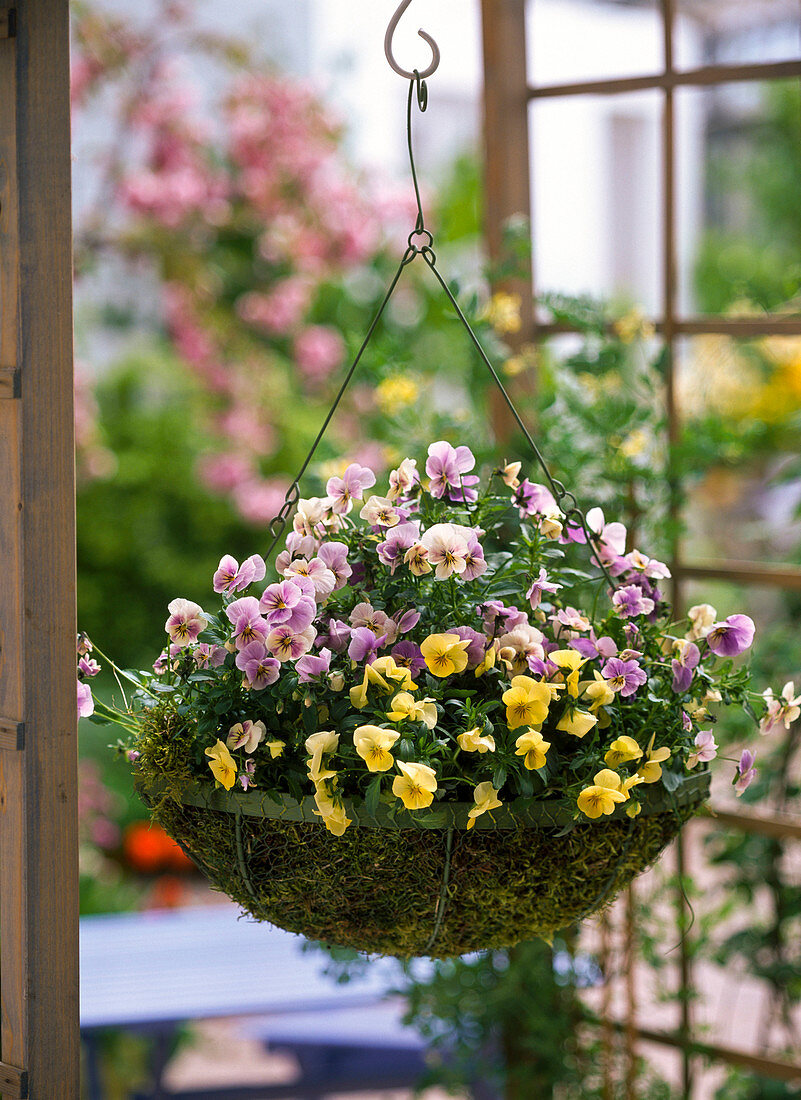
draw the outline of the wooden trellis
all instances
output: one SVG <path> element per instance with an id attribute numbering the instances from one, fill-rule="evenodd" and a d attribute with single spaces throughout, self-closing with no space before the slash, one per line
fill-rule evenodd
<path id="1" fill-rule="evenodd" d="M 766 315 L 750 319 L 714 316 L 681 317 L 677 303 L 676 160 L 675 92 L 678 87 L 714 87 L 726 83 L 801 78 L 801 59 L 750 64 L 710 65 L 679 71 L 674 62 L 676 0 L 659 0 L 658 11 L 662 29 L 663 63 L 661 70 L 651 74 L 546 85 L 532 83 L 526 67 L 526 0 L 482 0 L 485 82 L 486 231 L 491 260 L 501 260 L 502 227 L 505 219 L 520 213 L 530 217 L 529 105 L 535 101 L 589 95 L 609 96 L 653 89 L 662 96 L 661 153 L 662 206 L 660 220 L 663 257 L 661 315 L 653 321 L 667 352 L 666 398 L 670 441 L 678 440 L 680 425 L 673 366 L 678 338 L 715 333 L 738 337 L 801 334 L 801 319 Z M 693 1095 L 693 1063 L 698 1056 L 787 1082 L 801 1078 L 801 1066 L 700 1041 L 694 1032 L 692 1017 L 692 974 L 687 946 L 683 940 L 678 959 L 680 1023 L 675 1033 L 656 1032 L 637 1026 L 632 982 L 627 984 L 627 1019 L 606 1020 L 602 1029 L 605 1040 L 620 1031 L 631 1049 L 637 1039 L 661 1044 L 681 1051 L 684 1100 Z M 778 564 L 725 561 L 687 561 L 679 537 L 672 547 L 673 603 L 680 608 L 687 580 L 708 579 L 801 591 L 801 569 Z M 785 840 L 801 840 L 801 825 L 784 815 L 721 812 L 714 821 L 717 825 Z M 525 309 L 519 343 L 529 343 L 570 330 L 564 325 L 539 323 L 532 307 L 535 277 L 519 286 Z M 675 846 L 678 875 L 683 874 L 684 852 L 681 838 Z M 626 956 L 630 958 L 634 926 L 629 908 Z M 635 1097 L 632 1057 L 626 1097 Z M 681 915 L 687 902 L 680 892 L 675 900 Z M 536 33 L 537 0 L 528 5 L 533 13 Z M 673 507 L 676 515 L 679 496 L 676 492 Z"/>
<path id="2" fill-rule="evenodd" d="M 68 0 L 19 0 L 12 8 L 0 2 L 0 1008 L 0 1093 L 5 1099 L 70 1100 L 79 1096 L 77 796 L 77 733 L 75 676 L 75 565 Z"/>

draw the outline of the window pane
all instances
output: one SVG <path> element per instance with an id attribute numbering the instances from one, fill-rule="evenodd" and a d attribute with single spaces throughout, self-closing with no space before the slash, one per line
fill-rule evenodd
<path id="1" fill-rule="evenodd" d="M 717 0 L 678 0 L 675 51 L 677 67 L 686 69 L 705 64 L 738 64 L 797 59 L 801 54 L 801 13 L 796 0 Z"/>

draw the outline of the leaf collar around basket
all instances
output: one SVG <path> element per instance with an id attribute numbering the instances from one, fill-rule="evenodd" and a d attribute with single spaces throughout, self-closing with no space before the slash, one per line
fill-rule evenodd
<path id="1" fill-rule="evenodd" d="M 323 824 L 312 796 L 298 800 L 287 794 L 269 794 L 256 790 L 246 792 L 228 791 L 205 784 L 194 783 L 182 789 L 180 802 L 187 806 L 254 817 Z M 467 829 L 468 811 L 474 808 L 474 802 L 446 802 L 412 813 L 381 802 L 373 815 L 368 811 L 363 799 L 343 798 L 343 804 L 354 825 L 370 828 L 399 829 Z M 475 820 L 476 831 L 511 830 L 522 827 L 559 828 L 570 827 L 577 822 L 573 811 L 564 806 L 552 805 L 543 800 L 522 797 L 506 803 L 498 809 Z M 663 813 L 702 803 L 709 796 L 710 776 L 707 771 L 683 777 L 675 790 L 671 792 L 655 785 L 638 796 L 644 815 Z M 138 776 L 135 787 L 150 805 L 165 793 L 160 784 L 148 785 Z M 617 806 L 614 814 L 595 820 L 583 819 L 578 823 L 602 825 L 608 820 L 619 820 L 625 816 L 625 806 Z"/>

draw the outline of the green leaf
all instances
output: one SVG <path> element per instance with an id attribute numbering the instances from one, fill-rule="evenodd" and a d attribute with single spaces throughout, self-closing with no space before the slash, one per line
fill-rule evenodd
<path id="1" fill-rule="evenodd" d="M 371 816 L 375 817 L 380 801 L 382 776 L 380 774 L 375 776 L 368 786 L 365 796 L 365 806 L 367 811 Z"/>
<path id="2" fill-rule="evenodd" d="M 493 776 L 493 786 L 496 790 L 500 790 L 506 781 L 507 777 L 507 772 L 505 767 L 499 765 L 495 770 Z"/>
<path id="3" fill-rule="evenodd" d="M 668 770 L 663 767 L 662 772 L 662 783 L 668 792 L 673 792 L 681 785 L 683 778 L 683 774 L 678 771 Z"/>

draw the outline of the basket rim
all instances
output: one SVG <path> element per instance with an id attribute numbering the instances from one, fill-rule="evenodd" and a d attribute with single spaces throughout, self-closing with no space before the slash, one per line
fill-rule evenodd
<path id="1" fill-rule="evenodd" d="M 213 788 L 207 784 L 193 783 L 181 789 L 179 802 L 183 805 L 242 816 L 323 825 L 313 796 L 298 800 L 288 794 L 256 790 L 240 791 Z M 399 803 L 379 803 L 374 814 L 368 811 L 364 799 L 344 797 L 342 801 L 347 815 L 355 826 L 377 829 L 443 830 L 468 828 L 468 812 L 476 807 L 474 802 L 440 802 L 427 809 L 413 812 L 405 810 Z M 575 823 L 598 825 L 625 818 L 625 806 L 617 805 L 614 813 L 597 819 L 577 818 L 574 810 L 542 799 L 519 797 L 474 820 L 476 831 L 511 830 L 521 827 L 566 827 Z M 681 777 L 678 787 L 670 792 L 663 786 L 654 784 L 638 795 L 642 815 L 650 815 L 672 811 L 703 803 L 709 796 L 711 777 L 708 770 Z M 166 782 L 149 784 L 140 775 L 133 780 L 137 790 L 148 804 L 165 796 L 174 798 L 174 790 Z"/>

